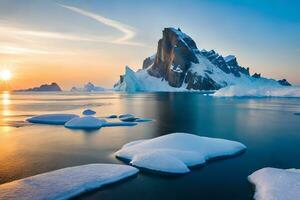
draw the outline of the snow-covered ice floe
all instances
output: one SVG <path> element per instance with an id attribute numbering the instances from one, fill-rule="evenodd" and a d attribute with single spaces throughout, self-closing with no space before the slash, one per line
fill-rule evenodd
<path id="1" fill-rule="evenodd" d="M 209 159 L 222 157 L 233 156 L 246 150 L 246 146 L 238 142 L 223 139 L 203 137 L 191 134 L 183 133 L 174 133 L 162 136 L 151 139 L 134 141 L 124 145 L 120 150 L 115 153 L 116 157 L 123 160 L 128 161 L 134 166 L 158 172 L 174 174 L 180 174 L 187 173 L 191 170 L 187 167 L 202 165 Z"/>
<path id="2" fill-rule="evenodd" d="M 91 164 L 66 168 L 41 174 L 7 183 L 0 185 L 0 199 L 7 200 L 11 199 L 22 200 L 60 200 L 69 199 L 72 197 L 77 196 L 83 193 L 121 180 L 134 175 L 138 173 L 138 169 L 127 165 L 107 164 Z"/>
<path id="3" fill-rule="evenodd" d="M 105 121 L 92 116 L 85 116 L 83 117 L 75 118 L 71 120 L 66 123 L 65 122 L 65 127 L 72 129 L 98 129 L 102 127 L 104 123 L 106 123 Z"/>
<path id="4" fill-rule="evenodd" d="M 300 87 L 292 86 L 268 86 L 252 85 L 240 86 L 237 85 L 233 86 L 229 86 L 218 90 L 213 94 L 211 95 L 218 97 L 300 97 Z"/>
<path id="5" fill-rule="evenodd" d="M 76 118 L 80 116 L 73 114 L 46 114 L 44 115 L 40 115 L 32 117 L 27 119 L 27 121 L 32 123 L 47 124 L 59 125 L 63 125 L 70 120 Z"/>
<path id="6" fill-rule="evenodd" d="M 255 185 L 256 191 L 253 199 L 260 200 L 300 200 L 300 169 L 289 169 L 283 170 L 285 169 L 269 168 L 264 168 L 254 172 L 247 178 L 251 183 Z"/>

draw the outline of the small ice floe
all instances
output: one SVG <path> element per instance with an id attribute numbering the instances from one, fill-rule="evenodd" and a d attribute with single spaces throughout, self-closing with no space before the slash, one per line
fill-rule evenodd
<path id="1" fill-rule="evenodd" d="M 283 170 L 285 169 L 269 168 L 264 168 L 259 170 L 248 176 L 248 180 L 255 185 L 256 191 L 253 199 L 260 200 L 296 200 L 300 199 L 300 169 L 289 169 Z"/>
<path id="2" fill-rule="evenodd" d="M 115 115 L 109 115 L 111 116 L 107 116 L 106 118 L 113 119 L 117 118 L 119 116 Z"/>
<path id="3" fill-rule="evenodd" d="M 133 121 L 138 122 L 148 122 L 153 121 L 153 119 L 147 118 L 137 118 Z"/>
<path id="4" fill-rule="evenodd" d="M 27 119 L 27 121 L 33 123 L 46 124 L 59 125 L 63 125 L 70 120 L 76 118 L 80 117 L 79 116 L 74 114 L 46 114 L 44 115 L 40 115 L 32 117 Z"/>
<path id="5" fill-rule="evenodd" d="M 119 118 L 121 121 L 130 122 L 132 122 L 136 120 L 137 118 L 132 114 L 122 114 L 124 115 L 120 115 Z"/>
<path id="6" fill-rule="evenodd" d="M 0 199 L 6 200 L 10 199 L 27 200 L 42 200 L 46 199 L 50 200 L 61 199 L 69 199 L 91 190 L 99 188 L 105 185 L 108 185 L 134 175 L 138 173 L 138 169 L 127 165 L 107 164 L 90 164 L 80 166 L 65 168 L 45 173 L 22 179 L 0 185 Z"/>
<path id="7" fill-rule="evenodd" d="M 138 124 L 134 122 L 106 122 L 104 123 L 103 123 L 102 127 L 106 127 L 121 126 L 134 126 Z"/>
<path id="8" fill-rule="evenodd" d="M 246 146 L 238 142 L 223 139 L 203 137 L 191 134 L 183 133 L 173 133 L 170 134 L 151 139 L 145 140 L 134 141 L 124 145 L 120 150 L 115 153 L 116 157 L 123 160 L 128 161 L 134 166 L 140 167 L 140 168 L 158 172 L 174 174 L 182 174 L 190 171 L 189 167 L 203 165 L 208 160 L 214 158 L 233 156 L 246 150 Z"/>
<path id="9" fill-rule="evenodd" d="M 87 116 L 90 115 L 95 115 L 96 113 L 96 112 L 90 109 L 87 109 L 83 111 L 82 114 Z"/>
<path id="10" fill-rule="evenodd" d="M 65 122 L 65 127 L 72 129 L 82 129 L 86 130 L 93 129 L 98 129 L 102 127 L 104 123 L 106 123 L 105 121 L 92 116 L 83 116 L 85 117 L 81 117 L 75 118 L 71 120 L 66 123 Z"/>

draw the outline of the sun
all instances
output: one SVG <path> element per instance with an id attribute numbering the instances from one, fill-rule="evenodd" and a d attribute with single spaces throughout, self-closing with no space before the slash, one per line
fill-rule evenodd
<path id="1" fill-rule="evenodd" d="M 0 72 L 0 76 L 2 80 L 6 81 L 10 80 L 12 75 L 10 71 L 8 70 L 3 70 Z"/>

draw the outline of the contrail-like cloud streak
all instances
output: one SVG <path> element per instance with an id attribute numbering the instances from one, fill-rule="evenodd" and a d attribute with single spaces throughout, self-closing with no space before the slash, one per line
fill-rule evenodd
<path id="1" fill-rule="evenodd" d="M 120 44 L 131 45 L 142 46 L 142 44 L 130 41 L 135 37 L 136 33 L 133 27 L 127 25 L 115 20 L 110 19 L 94 13 L 90 12 L 71 6 L 70 6 L 59 4 L 60 6 L 65 8 L 82 15 L 93 19 L 101 23 L 116 29 L 123 33 L 124 35 L 121 37 L 111 41 L 111 43 Z"/>

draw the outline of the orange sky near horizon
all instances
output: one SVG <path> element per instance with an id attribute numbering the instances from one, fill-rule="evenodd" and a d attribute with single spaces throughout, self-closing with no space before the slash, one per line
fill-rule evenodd
<path id="1" fill-rule="evenodd" d="M 300 83 L 299 52 L 300 19 L 297 7 L 290 4 L 266 4 L 259 1 L 251 3 L 238 3 L 190 0 L 190 5 L 184 1 L 164 1 L 154 4 L 150 1 L 137 4 L 136 0 L 122 1 L 115 3 L 108 1 L 70 1 L 66 0 L 44 1 L 26 0 L 28 1 L 6 0 L 0 2 L 0 71 L 6 69 L 12 71 L 12 78 L 7 82 L 11 90 L 31 88 L 47 83 L 56 82 L 65 90 L 69 90 L 73 86 L 81 87 L 89 81 L 99 86 L 110 88 L 116 83 L 127 65 L 136 70 L 142 67 L 143 60 L 156 52 L 157 44 L 162 35 L 163 27 L 178 27 L 194 39 L 199 49 L 215 50 L 222 55 L 236 55 L 238 61 L 241 66 L 250 67 L 250 73 L 261 73 L 264 77 L 276 79 L 286 79 L 293 84 Z M 174 10 L 187 9 L 189 14 L 185 12 L 174 13 Z"/>

